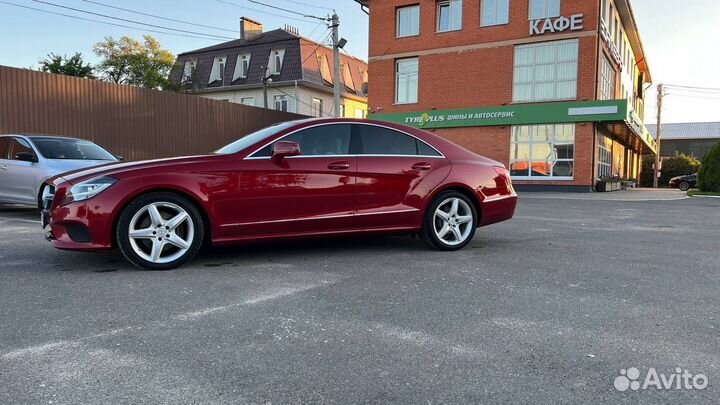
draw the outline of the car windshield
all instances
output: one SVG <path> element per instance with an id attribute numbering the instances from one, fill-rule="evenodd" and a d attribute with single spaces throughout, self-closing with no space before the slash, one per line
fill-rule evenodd
<path id="1" fill-rule="evenodd" d="M 236 153 L 254 144 L 270 137 L 298 123 L 294 121 L 275 124 L 245 136 L 232 143 L 214 152 L 217 154 L 231 154 Z"/>
<path id="2" fill-rule="evenodd" d="M 117 160 L 117 158 L 99 146 L 89 141 L 72 139 L 52 138 L 32 138 L 32 139 L 40 154 L 48 159 L 81 160 Z"/>

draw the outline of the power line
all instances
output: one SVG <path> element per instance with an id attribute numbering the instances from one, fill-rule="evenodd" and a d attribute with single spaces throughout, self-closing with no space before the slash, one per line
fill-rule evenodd
<path id="1" fill-rule="evenodd" d="M 665 84 L 665 87 L 680 88 L 696 90 L 697 90 L 720 91 L 720 88 L 700 87 L 688 86 L 669 84 Z"/>
<path id="2" fill-rule="evenodd" d="M 296 102 L 300 103 L 306 106 L 311 108 L 311 111 L 314 107 L 314 106 L 302 100 L 298 97 L 290 94 L 286 92 L 279 88 L 274 88 L 274 89 L 283 94 L 296 100 Z M 333 115 L 334 110 L 334 106 L 327 112 L 323 112 L 322 116 L 323 115 L 328 117 L 332 117 Z"/>
<path id="3" fill-rule="evenodd" d="M 242 9 L 273 16 L 291 20 L 300 21 L 306 23 L 311 23 L 307 19 L 303 19 L 280 14 L 262 10 L 255 9 L 250 7 L 240 5 L 229 1 L 223 0 L 215 0 L 218 2 L 225 4 Z"/>
<path id="4" fill-rule="evenodd" d="M 327 22 L 328 18 L 319 17 L 312 15 L 299 12 L 281 7 L 276 6 L 272 5 L 256 0 L 246 0 L 249 2 L 270 8 L 301 16 L 305 18 L 312 18 L 322 20 Z"/>
<path id="5" fill-rule="evenodd" d="M 282 0 L 284 1 L 295 4 L 314 8 L 329 11 L 333 11 L 333 9 L 321 6 L 319 6 L 315 4 L 311 4 L 299 1 L 293 0 Z"/>
<path id="6" fill-rule="evenodd" d="M 180 34 L 137 27 L 136 27 L 115 23 L 92 19 L 82 17 L 58 12 L 51 11 L 33 7 L 0 0 L 0 3 L 13 6 L 45 13 L 55 15 L 62 16 L 78 20 L 85 21 L 119 27 L 153 33 L 176 36 L 189 38 L 193 38 L 206 40 L 210 40 L 211 38 L 192 35 Z"/>
<path id="7" fill-rule="evenodd" d="M 316 51 L 322 46 L 323 46 L 325 41 L 333 34 L 329 32 L 329 34 L 325 36 L 323 40 L 318 42 L 316 47 L 311 51 L 310 55 L 301 62 L 301 66 L 308 60 L 315 55 Z"/>
<path id="8" fill-rule="evenodd" d="M 89 11 L 71 7 L 57 4 L 41 0 L 33 0 L 34 2 L 49 5 L 55 7 L 66 9 L 78 12 L 102 17 L 131 23 L 140 25 L 144 25 L 156 28 L 196 35 L 200 35 L 218 39 L 224 39 L 231 40 L 235 38 L 221 36 L 213 34 L 209 34 L 198 32 L 172 28 L 153 24 L 140 22 L 132 20 Z"/>
<path id="9" fill-rule="evenodd" d="M 238 31 L 236 30 L 215 27 L 208 25 L 201 24 L 170 18 L 143 12 L 133 10 L 124 8 L 102 3 L 97 1 L 89 0 L 82 0 L 82 1 L 93 4 L 99 5 L 105 7 L 123 11 L 140 15 L 147 16 L 158 19 L 174 22 L 195 26 L 205 28 L 235 33 Z"/>

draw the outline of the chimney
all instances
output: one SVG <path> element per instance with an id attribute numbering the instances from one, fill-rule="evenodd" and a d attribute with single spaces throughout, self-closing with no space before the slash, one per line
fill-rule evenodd
<path id="1" fill-rule="evenodd" d="M 262 24 L 247 17 L 240 17 L 240 38 L 247 41 L 251 41 L 255 39 L 260 36 L 263 32 L 263 28 Z"/>

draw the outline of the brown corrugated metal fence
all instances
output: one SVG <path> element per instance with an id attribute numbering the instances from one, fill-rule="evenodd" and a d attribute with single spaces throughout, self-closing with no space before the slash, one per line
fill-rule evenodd
<path id="1" fill-rule="evenodd" d="M 91 80 L 0 66 L 0 133 L 37 133 L 63 135 L 91 140 L 130 160 L 136 160 L 207 153 L 254 131 L 274 123 L 304 117 L 295 114 L 212 100 L 200 97 L 112 84 Z"/>

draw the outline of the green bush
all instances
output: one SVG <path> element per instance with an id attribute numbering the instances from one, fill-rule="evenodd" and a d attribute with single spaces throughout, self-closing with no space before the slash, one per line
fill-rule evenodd
<path id="1" fill-rule="evenodd" d="M 673 157 L 663 159 L 661 176 L 659 180 L 659 187 L 667 187 L 670 179 L 679 176 L 697 173 L 701 165 L 700 161 L 693 156 L 678 153 Z M 653 171 L 652 167 L 655 161 L 654 155 L 648 155 L 643 158 L 640 182 L 642 187 L 652 187 L 653 183 Z"/>
<path id="2" fill-rule="evenodd" d="M 698 186 L 702 192 L 720 192 L 720 142 L 711 148 L 703 159 L 703 164 L 698 173 Z"/>

